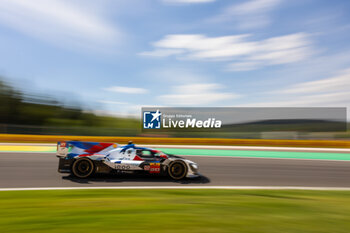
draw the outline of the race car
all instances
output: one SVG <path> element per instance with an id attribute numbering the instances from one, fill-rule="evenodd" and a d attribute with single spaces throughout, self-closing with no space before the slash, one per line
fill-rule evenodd
<path id="1" fill-rule="evenodd" d="M 191 178 L 199 176 L 197 164 L 187 159 L 177 156 L 164 153 L 158 150 L 144 147 L 138 147 L 130 141 L 128 145 L 121 146 L 116 143 L 102 143 L 94 142 L 72 141 L 63 141 L 57 143 L 57 156 L 59 160 L 58 172 L 63 173 L 70 173 L 79 178 L 87 178 L 96 173 L 140 173 L 147 174 L 166 175 L 175 180 L 179 180 L 185 178 Z"/>

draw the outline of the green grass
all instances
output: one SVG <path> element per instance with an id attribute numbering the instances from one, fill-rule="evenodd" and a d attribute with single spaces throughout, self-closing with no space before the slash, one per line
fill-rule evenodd
<path id="1" fill-rule="evenodd" d="M 242 190 L 61 190 L 57 191 L 12 191 L 0 192 L 0 232 L 104 232 L 191 232 L 195 233 L 212 232 L 287 233 L 292 232 L 299 233 L 308 232 L 323 233 L 350 232 L 350 192 L 342 191 L 296 191 Z"/>

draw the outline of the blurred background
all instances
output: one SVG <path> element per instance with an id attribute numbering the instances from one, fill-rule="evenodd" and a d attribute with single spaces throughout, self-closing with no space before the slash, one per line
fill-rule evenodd
<path id="1" fill-rule="evenodd" d="M 195 137 L 290 139 L 349 139 L 350 132 L 309 132 L 303 129 L 293 130 L 283 127 L 278 131 L 251 130 L 242 132 L 236 130 L 221 132 L 161 132 L 145 133 L 141 131 L 141 106 L 165 107 L 350 107 L 350 34 L 350 2 L 345 0 L 328 1 L 316 0 L 249 0 L 245 1 L 205 0 L 125 0 L 113 1 L 71 0 L 49 1 L 1 0 L 0 5 L 0 134 L 13 134 L 128 136 Z"/>

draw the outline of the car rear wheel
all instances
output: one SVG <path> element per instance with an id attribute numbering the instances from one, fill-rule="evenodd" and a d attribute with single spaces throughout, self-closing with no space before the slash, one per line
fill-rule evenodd
<path id="1" fill-rule="evenodd" d="M 72 167 L 72 171 L 73 175 L 79 178 L 86 178 L 90 176 L 94 173 L 95 169 L 95 165 L 94 165 L 93 161 L 87 158 L 80 158 L 82 159 L 78 159 L 73 163 Z"/>
<path id="2" fill-rule="evenodd" d="M 169 166 L 168 170 L 168 174 L 172 179 L 177 180 L 183 179 L 186 176 L 187 172 L 187 168 L 186 164 L 182 161 L 173 161 Z"/>

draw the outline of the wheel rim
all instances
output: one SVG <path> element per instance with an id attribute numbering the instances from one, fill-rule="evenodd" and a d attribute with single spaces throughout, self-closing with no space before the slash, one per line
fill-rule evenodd
<path id="1" fill-rule="evenodd" d="M 90 161 L 86 160 L 80 160 L 82 161 L 77 161 L 74 168 L 75 168 L 74 171 L 75 175 L 79 177 L 86 177 L 90 175 L 92 173 L 93 167 Z"/>
<path id="2" fill-rule="evenodd" d="M 183 176 L 184 170 L 184 166 L 180 163 L 174 163 L 171 167 L 171 172 L 173 176 L 177 178 Z"/>

